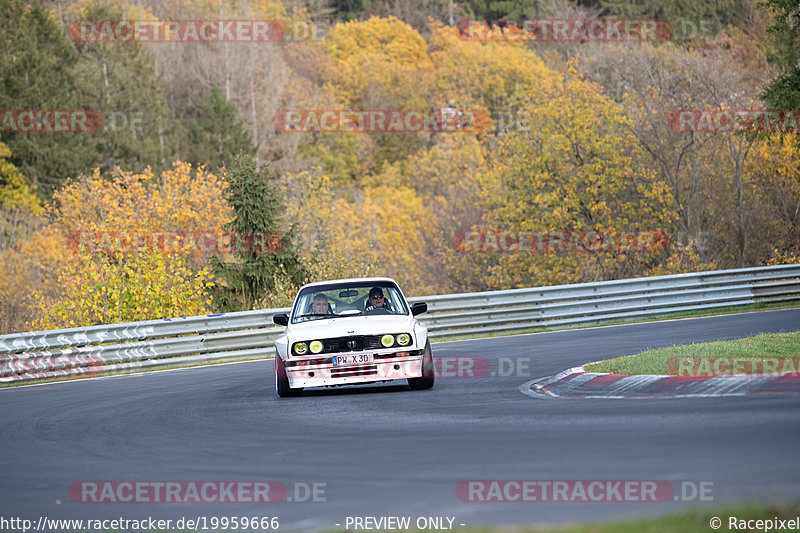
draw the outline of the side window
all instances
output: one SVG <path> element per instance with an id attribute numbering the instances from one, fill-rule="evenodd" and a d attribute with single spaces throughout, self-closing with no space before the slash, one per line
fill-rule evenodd
<path id="1" fill-rule="evenodd" d="M 398 291 L 392 288 L 387 290 L 389 297 L 391 306 L 394 313 L 399 314 L 403 314 L 404 307 L 401 301 L 400 296 Z"/>
<path id="2" fill-rule="evenodd" d="M 302 317 L 303 315 L 312 314 L 313 312 L 312 306 L 313 300 L 313 294 L 308 293 L 301 296 L 298 302 L 296 310 L 297 317 Z M 308 318 L 299 318 L 300 321 L 310 320 L 309 316 Z"/>
<path id="3" fill-rule="evenodd" d="M 307 314 L 310 310 L 310 300 L 308 295 L 303 295 L 300 300 L 298 307 L 298 314 L 300 315 Z"/>

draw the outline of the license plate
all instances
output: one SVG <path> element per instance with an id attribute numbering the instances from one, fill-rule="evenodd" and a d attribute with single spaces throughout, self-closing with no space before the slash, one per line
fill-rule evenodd
<path id="1" fill-rule="evenodd" d="M 355 354 L 351 355 L 332 356 L 332 362 L 333 366 L 337 366 L 359 364 L 373 363 L 373 354 Z"/>

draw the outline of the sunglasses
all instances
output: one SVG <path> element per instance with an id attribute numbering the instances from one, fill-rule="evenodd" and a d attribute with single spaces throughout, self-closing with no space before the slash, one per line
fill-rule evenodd
<path id="1" fill-rule="evenodd" d="M 385 297 L 382 295 L 373 295 L 369 297 L 372 299 L 382 299 Z"/>

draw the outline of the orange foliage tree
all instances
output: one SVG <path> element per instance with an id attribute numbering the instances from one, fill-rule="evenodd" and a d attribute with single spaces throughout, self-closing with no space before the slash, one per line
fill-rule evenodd
<path id="1" fill-rule="evenodd" d="M 148 249 L 126 252 L 113 248 L 83 249 L 75 243 L 92 241 L 76 235 L 94 235 L 100 243 L 103 236 L 123 234 L 132 235 L 159 235 L 166 231 L 200 231 L 219 232 L 232 215 L 223 195 L 224 180 L 203 168 L 195 169 L 179 161 L 171 169 L 156 176 L 148 170 L 139 174 L 117 170 L 109 177 L 96 173 L 70 182 L 54 195 L 54 203 L 49 206 L 50 223 L 1 256 L 0 284 L 3 306 L 16 304 L 16 315 L 3 326 L 9 329 L 48 329 L 199 314 L 209 311 L 207 289 L 212 281 L 205 265 L 208 258 L 179 249 Z"/>
<path id="2" fill-rule="evenodd" d="M 484 218 L 484 226 L 495 230 L 510 229 L 518 231 L 653 231 L 668 228 L 674 218 L 665 183 L 657 179 L 645 163 L 642 151 L 629 129 L 628 120 L 620 107 L 602 94 L 597 86 L 578 75 L 573 63 L 561 83 L 546 95 L 547 104 L 528 103 L 524 110 L 530 127 L 517 130 L 502 138 L 490 181 L 484 191 L 489 208 Z M 621 251 L 598 253 L 575 250 L 527 252 L 498 254 L 485 276 L 489 287 L 502 288 L 601 280 L 636 275 L 657 262 L 664 249 L 662 243 L 645 252 Z"/>
<path id="3" fill-rule="evenodd" d="M 775 134 L 760 140 L 754 147 L 747 173 L 753 177 L 762 195 L 766 197 L 768 204 L 764 206 L 762 217 L 768 217 L 770 224 L 766 229 L 772 237 L 769 243 L 758 243 L 762 246 L 771 246 L 768 263 L 775 264 L 800 262 L 800 147 L 793 135 L 782 136 Z"/>

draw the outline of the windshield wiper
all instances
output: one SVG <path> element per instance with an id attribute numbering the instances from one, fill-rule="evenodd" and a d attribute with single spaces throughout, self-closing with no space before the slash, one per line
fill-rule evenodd
<path id="1" fill-rule="evenodd" d="M 299 315 L 298 318 L 311 317 L 333 317 L 340 316 L 332 313 L 309 313 L 311 314 L 307 314 Z"/>

